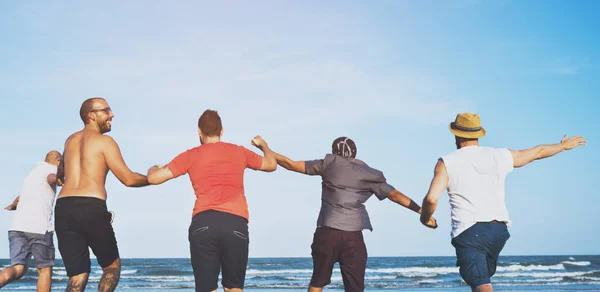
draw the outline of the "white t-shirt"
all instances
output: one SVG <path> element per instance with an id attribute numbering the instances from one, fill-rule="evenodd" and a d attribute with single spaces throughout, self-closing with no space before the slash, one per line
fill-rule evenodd
<path id="1" fill-rule="evenodd" d="M 26 232 L 40 234 L 44 234 L 48 231 L 53 231 L 52 216 L 53 205 L 55 197 L 55 190 L 48 184 L 47 180 L 48 174 L 56 174 L 58 167 L 45 162 L 38 162 L 33 169 L 25 179 L 22 188 L 16 212 L 9 230 Z"/>
<path id="2" fill-rule="evenodd" d="M 467 146 L 442 157 L 449 177 L 448 190 L 451 209 L 452 227 L 451 236 L 454 238 L 477 222 L 487 222 L 495 220 L 505 222 L 509 227 L 511 223 L 505 203 L 505 181 L 507 174 L 511 172 L 514 164 L 511 152 L 505 148 L 496 148 L 476 146 Z"/>

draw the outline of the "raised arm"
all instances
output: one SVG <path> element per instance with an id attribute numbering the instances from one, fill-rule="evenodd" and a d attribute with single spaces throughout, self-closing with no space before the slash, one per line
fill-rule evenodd
<path id="1" fill-rule="evenodd" d="M 430 184 L 428 192 L 423 201 L 420 220 L 426 227 L 436 209 L 439 199 L 448 185 L 448 176 L 443 160 L 439 159 L 436 164 L 434 172 L 434 176 Z"/>
<path id="2" fill-rule="evenodd" d="M 252 140 L 252 145 L 260 149 L 264 153 L 261 166 L 259 170 L 267 172 L 271 172 L 276 170 L 277 166 L 277 162 L 273 151 L 269 148 L 267 143 L 263 138 L 259 136 L 255 136 Z"/>
<path id="3" fill-rule="evenodd" d="M 278 165 L 279 165 L 288 170 L 306 174 L 306 166 L 305 161 L 294 161 L 287 157 L 278 153 L 274 152 L 274 155 L 276 159 Z"/>
<path id="4" fill-rule="evenodd" d="M 146 186 L 149 184 L 146 176 L 138 173 L 133 172 L 129 169 L 125 163 L 121 154 L 120 149 L 117 144 L 112 137 L 108 136 L 103 136 L 106 137 L 103 144 L 104 148 L 103 148 L 105 160 L 109 168 L 117 178 L 125 185 L 129 187 L 141 187 Z"/>
<path id="5" fill-rule="evenodd" d="M 14 199 L 13 203 L 5 207 L 4 209 L 9 211 L 13 211 L 17 209 L 18 201 L 19 203 L 20 196 L 17 196 L 15 200 Z"/>
<path id="6" fill-rule="evenodd" d="M 581 136 L 577 136 L 567 139 L 566 134 L 562 139 L 560 143 L 553 144 L 549 145 L 539 145 L 535 147 L 523 150 L 510 150 L 513 157 L 514 167 L 521 167 L 526 165 L 536 160 L 547 158 L 559 153 L 565 150 L 570 150 L 576 147 L 580 146 L 585 145 L 586 141 Z"/>

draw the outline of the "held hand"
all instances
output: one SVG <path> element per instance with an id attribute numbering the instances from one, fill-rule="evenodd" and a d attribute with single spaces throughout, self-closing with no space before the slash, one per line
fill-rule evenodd
<path id="1" fill-rule="evenodd" d="M 436 219 L 433 217 L 431 217 L 427 223 L 426 222 L 425 226 L 430 228 L 435 229 L 438 227 Z"/>
<path id="2" fill-rule="evenodd" d="M 266 141 L 260 136 L 256 136 L 251 140 L 252 145 L 262 150 L 263 147 L 267 145 Z"/>
<path id="3" fill-rule="evenodd" d="M 563 146 L 564 150 L 570 150 L 576 147 L 581 146 L 586 144 L 586 140 L 581 136 L 575 136 L 567 139 L 567 135 L 566 135 L 562 138 L 561 143 Z"/>
<path id="4" fill-rule="evenodd" d="M 154 172 L 163 166 L 158 165 L 155 165 L 151 167 L 150 167 L 147 172 L 148 176 L 149 175 L 153 172 Z"/>
<path id="5" fill-rule="evenodd" d="M 64 183 L 61 179 L 57 178 L 56 182 L 56 186 L 62 187 L 64 184 Z"/>

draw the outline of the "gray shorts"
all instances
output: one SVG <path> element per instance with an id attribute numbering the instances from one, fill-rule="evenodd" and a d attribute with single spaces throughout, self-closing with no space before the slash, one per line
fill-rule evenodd
<path id="1" fill-rule="evenodd" d="M 10 250 L 11 267 L 12 266 L 20 264 L 27 266 L 32 256 L 34 257 L 36 268 L 40 269 L 53 266 L 55 258 L 55 249 L 53 239 L 53 232 L 47 232 L 44 234 L 39 234 L 17 231 L 8 231 Z"/>

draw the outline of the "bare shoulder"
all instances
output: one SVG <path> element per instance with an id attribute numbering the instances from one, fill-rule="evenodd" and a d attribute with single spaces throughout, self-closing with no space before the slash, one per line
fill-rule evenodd
<path id="1" fill-rule="evenodd" d="M 104 134 L 98 134 L 98 139 L 99 139 L 104 143 L 112 143 L 116 144 L 116 141 L 111 136 Z"/>
<path id="2" fill-rule="evenodd" d="M 442 172 L 446 172 L 446 168 L 444 162 L 442 158 L 439 158 L 437 161 L 435 168 L 435 172 L 437 173 Z"/>
<path id="3" fill-rule="evenodd" d="M 444 160 L 442 158 L 438 158 L 438 159 L 436 163 L 436 168 L 441 167 L 445 167 Z"/>
<path id="4" fill-rule="evenodd" d="M 64 144 L 64 149 L 65 153 L 62 154 L 71 153 L 73 152 L 71 151 L 76 151 L 79 147 L 78 145 L 80 144 L 82 132 L 80 131 L 72 134 L 67 138 Z"/>
<path id="5" fill-rule="evenodd" d="M 118 149 L 118 146 L 116 142 L 112 137 L 108 135 L 99 134 L 93 138 L 95 138 L 95 144 L 101 147 L 103 151 L 114 151 Z"/>
<path id="6" fill-rule="evenodd" d="M 72 134 L 66 139 L 65 144 L 66 145 L 70 143 L 71 141 L 76 140 L 80 135 L 81 137 L 82 131 L 77 131 L 79 132 L 76 132 Z"/>

